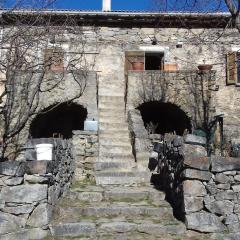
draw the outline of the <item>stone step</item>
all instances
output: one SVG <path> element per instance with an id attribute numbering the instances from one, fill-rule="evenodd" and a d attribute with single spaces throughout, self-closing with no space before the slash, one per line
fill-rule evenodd
<path id="1" fill-rule="evenodd" d="M 156 189 L 151 186 L 145 187 L 147 186 L 111 186 L 107 186 L 86 185 L 71 187 L 64 199 L 70 199 L 66 201 L 62 200 L 73 206 L 78 206 L 79 202 L 74 200 L 86 201 L 90 203 L 106 201 L 112 203 L 113 201 L 124 202 L 129 202 L 133 205 L 140 204 L 137 202 L 147 200 L 148 205 L 156 205 L 156 201 L 162 204 L 158 206 L 166 206 L 170 207 L 169 203 L 165 201 L 165 193 Z"/>
<path id="2" fill-rule="evenodd" d="M 127 153 L 132 154 L 132 146 L 129 144 L 124 146 L 123 144 L 123 146 L 119 145 L 107 145 L 103 144 L 105 145 L 100 145 L 99 148 L 99 152 L 117 153 L 125 153 L 123 154 Z"/>
<path id="3" fill-rule="evenodd" d="M 111 96 L 99 95 L 98 100 L 99 98 L 99 102 L 105 102 L 110 103 L 108 102 L 114 103 L 125 102 L 124 100 L 124 96 L 113 96 L 115 95 Z"/>
<path id="4" fill-rule="evenodd" d="M 102 137 L 109 138 L 128 138 L 129 140 L 129 130 L 127 129 L 113 129 L 109 130 L 99 130 L 99 137 L 102 138 Z"/>
<path id="5" fill-rule="evenodd" d="M 124 240 L 127 239 L 134 240 L 132 239 L 142 240 L 147 239 L 151 240 L 156 239 L 164 239 L 169 240 L 184 239 L 186 240 L 191 238 L 184 238 L 183 234 L 186 234 L 186 229 L 183 223 L 177 221 L 162 223 L 157 223 L 157 224 L 152 221 L 142 221 L 138 223 L 125 221 L 119 217 L 115 219 L 111 219 L 111 221 L 80 221 L 76 222 L 56 223 L 51 225 L 50 228 L 51 234 L 55 237 L 86 237 L 82 239 L 99 239 L 103 240 L 118 239 Z"/>
<path id="6" fill-rule="evenodd" d="M 101 172 L 96 172 L 95 175 L 96 184 L 99 185 L 126 185 L 142 183 L 149 183 L 150 181 L 150 174 L 146 173 L 145 171 L 143 172 L 137 172 L 129 171 L 131 172 L 123 171 L 114 171 L 110 172 L 104 171 L 99 171 Z"/>
<path id="7" fill-rule="evenodd" d="M 98 161 L 99 162 L 123 162 L 128 164 L 132 162 L 135 162 L 135 160 L 133 156 L 134 155 L 119 156 L 115 155 L 117 156 L 110 156 L 112 157 L 106 156 L 99 156 Z"/>
<path id="8" fill-rule="evenodd" d="M 115 94 L 116 92 L 116 96 L 123 96 L 125 91 L 124 87 L 116 86 L 105 86 L 107 85 L 100 87 L 99 90 L 99 94 L 101 95 L 108 96 L 112 96 L 114 92 Z"/>
<path id="9" fill-rule="evenodd" d="M 132 151 L 131 153 L 130 151 L 124 152 L 118 152 L 116 151 L 112 152 L 104 150 L 105 151 L 99 151 L 99 157 L 102 158 L 128 158 L 133 159 Z"/>
<path id="10" fill-rule="evenodd" d="M 101 122 L 99 125 L 99 129 L 102 130 L 115 130 L 115 129 L 119 130 L 119 129 L 128 131 L 128 124 L 126 122 L 118 123 L 111 123 Z"/>
<path id="11" fill-rule="evenodd" d="M 141 206 L 132 206 L 131 204 L 114 202 L 113 204 L 98 203 L 94 205 L 89 205 L 85 204 L 84 206 L 76 207 L 59 207 L 57 216 L 63 221 L 74 220 L 86 218 L 106 218 L 123 217 L 133 221 L 137 218 L 139 219 L 143 219 L 147 220 L 152 218 L 162 220 L 174 220 L 171 207 L 157 207 L 145 205 Z"/>
<path id="12" fill-rule="evenodd" d="M 112 112 L 105 109 L 101 112 L 99 110 L 99 121 L 102 120 L 104 121 L 105 120 L 109 119 L 114 120 L 119 118 L 119 119 L 124 121 L 125 122 L 126 122 L 125 118 L 126 120 L 125 112 L 123 112 L 119 113 L 119 111 L 115 112 L 117 111 Z"/>
<path id="13" fill-rule="evenodd" d="M 100 101 L 98 105 L 98 107 L 102 109 L 107 108 L 122 108 L 120 109 L 124 108 L 125 110 L 125 103 L 122 101 L 116 102 L 118 101 L 112 101 L 114 102 L 108 101 L 110 102 L 106 101 Z"/>
<path id="14" fill-rule="evenodd" d="M 110 122 L 116 123 L 120 122 L 120 123 L 124 122 L 122 123 L 126 123 L 126 118 L 123 114 L 119 115 L 115 115 L 109 114 L 109 115 L 105 113 L 103 114 L 99 113 L 99 123 L 104 122 L 109 123 L 107 122 L 112 123 Z"/>
<path id="15" fill-rule="evenodd" d="M 121 187 L 115 187 L 107 189 L 104 193 L 104 199 L 112 201 L 131 201 L 135 202 L 145 200 L 149 200 L 155 202 L 157 198 L 157 201 L 161 202 L 162 205 L 169 206 L 169 205 L 170 204 L 165 201 L 164 202 L 165 197 L 165 193 L 162 192 L 154 189 L 145 188 L 141 187 L 135 188 L 125 187 L 119 186 Z"/>
<path id="16" fill-rule="evenodd" d="M 122 137 L 120 138 L 112 136 L 105 137 L 101 136 L 100 138 L 99 136 L 99 141 L 100 141 L 102 146 L 129 146 L 129 145 L 131 146 L 130 138 L 128 136 L 126 137 Z"/>
<path id="17" fill-rule="evenodd" d="M 132 170 L 132 168 L 134 168 L 138 165 L 135 162 L 131 161 L 132 162 L 126 161 L 124 162 L 96 162 L 94 168 L 95 166 L 95 170 L 98 171 L 106 169 L 113 169 L 118 168 L 116 169 L 121 169 L 123 170 L 128 168 L 128 169 Z"/>
<path id="18" fill-rule="evenodd" d="M 101 119 L 101 117 L 110 116 L 124 116 L 125 112 L 125 108 L 121 107 L 117 108 L 111 107 L 107 107 L 107 106 L 103 108 L 101 108 L 103 107 L 99 108 L 99 113 Z"/>

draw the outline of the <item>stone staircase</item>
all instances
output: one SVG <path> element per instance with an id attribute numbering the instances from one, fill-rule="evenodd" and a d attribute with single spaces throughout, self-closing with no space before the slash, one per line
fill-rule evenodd
<path id="1" fill-rule="evenodd" d="M 99 103 L 99 158 L 95 167 L 96 171 L 95 178 L 97 184 L 128 184 L 149 182 L 150 176 L 148 172 L 139 170 L 133 156 L 132 147 L 129 134 L 128 125 L 125 118 L 125 105 L 123 92 L 121 83 L 111 84 L 105 82 L 100 84 Z M 106 90 L 111 86 L 111 92 Z"/>
<path id="2" fill-rule="evenodd" d="M 199 240 L 204 238 L 196 233 L 192 233 L 186 230 L 185 225 L 174 218 L 172 208 L 165 199 L 165 194 L 150 185 L 150 173 L 145 169 L 138 167 L 133 156 L 128 127 L 125 117 L 125 111 L 123 91 L 123 84 L 118 82 L 113 84 L 106 81 L 100 82 L 99 93 L 99 156 L 98 160 L 95 164 L 95 178 L 96 182 L 75 182 L 60 203 L 55 209 L 54 214 L 54 218 L 50 226 L 52 239 L 81 239 L 108 240 L 112 239 L 121 240 L 153 240 L 157 239 L 172 240 Z"/>
<path id="3" fill-rule="evenodd" d="M 150 186 L 139 185 L 129 186 L 120 186 L 108 185 L 102 186 L 90 184 L 74 184 L 71 188 L 66 197 L 62 199 L 58 207 L 55 211 L 55 218 L 50 227 L 54 239 L 69 239 L 75 237 L 78 239 L 102 239 L 100 240 L 117 239 L 121 240 L 128 239 L 132 240 L 151 239 L 163 239 L 168 240 L 193 239 L 195 238 L 187 238 L 184 224 L 176 220 L 173 216 L 171 206 L 166 202 L 164 193 Z"/>

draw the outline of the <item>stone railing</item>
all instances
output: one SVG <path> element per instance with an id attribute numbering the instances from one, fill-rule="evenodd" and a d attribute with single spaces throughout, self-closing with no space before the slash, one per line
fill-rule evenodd
<path id="1" fill-rule="evenodd" d="M 217 156 L 207 157 L 207 153 L 204 147 L 202 140 L 197 137 L 187 136 L 185 143 L 182 138 L 177 136 L 173 139 L 168 140 L 166 144 L 166 159 L 161 162 L 160 167 L 160 184 L 166 191 L 168 199 L 173 205 L 175 210 L 175 214 L 184 220 L 188 229 L 204 232 L 216 233 L 227 232 L 234 233 L 239 231 L 240 223 L 240 158 L 223 157 Z"/>
<path id="2" fill-rule="evenodd" d="M 26 153 L 27 161 L 9 161 L 0 163 L 0 234 L 0 239 L 42 239 L 48 235 L 48 225 L 50 222 L 52 216 L 53 206 L 57 204 L 59 198 L 68 188 L 73 178 L 74 168 L 74 159 L 71 141 L 58 139 L 39 139 L 35 140 L 31 140 L 27 145 L 27 149 Z M 34 152 L 32 148 L 35 144 L 45 142 L 54 144 L 53 153 L 53 161 L 43 160 L 36 160 Z"/>

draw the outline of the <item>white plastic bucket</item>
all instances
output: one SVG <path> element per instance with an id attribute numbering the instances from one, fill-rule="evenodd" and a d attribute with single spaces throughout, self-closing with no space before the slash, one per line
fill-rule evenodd
<path id="1" fill-rule="evenodd" d="M 52 160 L 52 153 L 53 145 L 51 144 L 37 144 L 36 146 L 37 160 Z"/>

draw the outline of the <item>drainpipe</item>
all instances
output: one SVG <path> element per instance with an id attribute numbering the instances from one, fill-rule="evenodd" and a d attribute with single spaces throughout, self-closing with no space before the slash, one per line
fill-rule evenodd
<path id="1" fill-rule="evenodd" d="M 111 0 L 103 0 L 102 5 L 102 11 L 111 11 Z"/>

